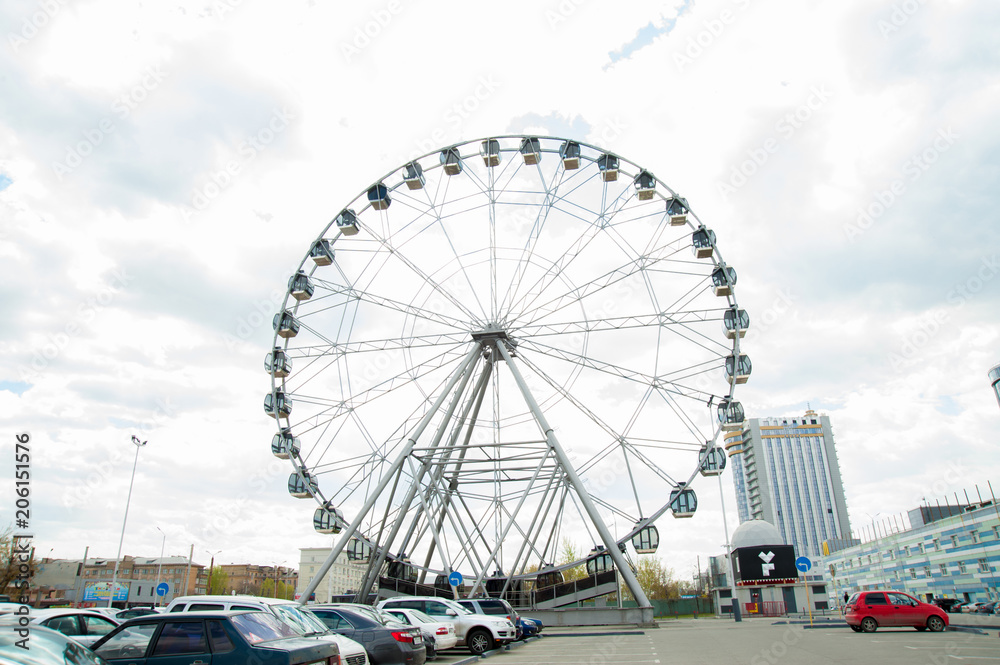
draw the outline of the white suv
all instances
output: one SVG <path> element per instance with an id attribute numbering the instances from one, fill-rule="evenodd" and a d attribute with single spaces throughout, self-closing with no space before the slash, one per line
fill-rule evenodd
<path id="1" fill-rule="evenodd" d="M 263 611 L 274 615 L 301 635 L 310 636 L 316 633 L 323 633 L 315 637 L 338 644 L 341 661 L 344 665 L 368 665 L 367 653 L 363 645 L 342 635 L 329 632 L 325 624 L 312 614 L 302 611 L 302 606 L 296 602 L 272 598 L 251 596 L 225 595 L 195 595 L 174 598 L 164 611 L 168 613 L 181 612 L 242 610 L 249 611 Z"/>
<path id="2" fill-rule="evenodd" d="M 470 612 L 455 601 L 450 599 L 430 596 L 400 596 L 381 601 L 377 606 L 384 609 L 397 608 L 417 609 L 439 621 L 448 621 L 454 623 L 460 645 L 466 646 L 476 655 L 514 641 L 516 637 L 516 630 L 514 624 L 502 617 L 477 614 Z"/>

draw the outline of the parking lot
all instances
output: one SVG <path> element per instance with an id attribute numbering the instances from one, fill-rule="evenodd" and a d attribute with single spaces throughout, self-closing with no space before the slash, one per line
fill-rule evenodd
<path id="1" fill-rule="evenodd" d="M 663 621 L 657 629 L 610 628 L 546 629 L 542 638 L 491 656 L 485 665 L 541 665 L 623 663 L 659 663 L 776 665 L 852 664 L 909 665 L 919 664 L 936 665 L 962 661 L 979 664 L 1000 663 L 1000 638 L 996 629 L 990 629 L 987 635 L 953 631 L 941 633 L 920 632 L 910 629 L 883 629 L 871 634 L 856 634 L 845 626 L 808 629 L 800 624 L 775 624 L 773 620 L 757 619 L 737 623 L 719 619 Z M 435 663 L 451 665 L 470 661 L 466 652 L 440 657 Z"/>

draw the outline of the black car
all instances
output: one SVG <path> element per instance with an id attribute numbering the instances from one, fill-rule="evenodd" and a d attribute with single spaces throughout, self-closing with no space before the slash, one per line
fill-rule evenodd
<path id="1" fill-rule="evenodd" d="M 940 607 L 946 612 L 950 613 L 954 613 L 958 611 L 956 608 L 962 604 L 962 601 L 952 598 L 935 598 L 930 602 Z"/>
<path id="2" fill-rule="evenodd" d="M 976 613 L 988 614 L 992 614 L 997 606 L 997 602 L 995 601 L 993 602 L 989 602 L 979 606 L 976 610 Z"/>
<path id="3" fill-rule="evenodd" d="M 333 631 L 360 643 L 365 647 L 371 665 L 424 665 L 427 655 L 420 629 L 399 623 L 384 624 L 369 612 L 357 608 L 309 606 L 309 610 L 320 619 Z"/>
<path id="4" fill-rule="evenodd" d="M 128 665 L 150 658 L 172 663 L 210 663 L 214 665 L 243 665 L 250 663 L 273 665 L 337 665 L 340 656 L 337 645 L 328 641 L 301 637 L 274 616 L 263 612 L 201 612 L 150 615 L 129 620 L 96 642 L 90 649 L 113 665 Z"/>

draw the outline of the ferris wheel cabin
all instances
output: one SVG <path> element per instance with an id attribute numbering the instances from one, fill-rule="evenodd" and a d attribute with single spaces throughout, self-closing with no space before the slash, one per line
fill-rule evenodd
<path id="1" fill-rule="evenodd" d="M 519 149 L 522 155 L 525 165 L 535 165 L 539 163 L 541 158 L 540 143 L 538 138 L 529 137 L 523 139 Z"/>
<path id="2" fill-rule="evenodd" d="M 409 190 L 415 190 L 422 189 L 425 184 L 425 179 L 421 165 L 418 162 L 414 161 L 407 164 L 403 167 L 403 179 Z"/>
<path id="3" fill-rule="evenodd" d="M 551 570 L 555 567 L 552 563 L 547 563 L 542 566 L 535 579 L 535 583 L 536 589 L 546 588 L 564 583 L 564 578 L 562 572 L 555 570 Z"/>
<path id="4" fill-rule="evenodd" d="M 746 354 L 740 354 L 738 358 L 734 355 L 727 356 L 725 366 L 725 376 L 727 381 L 731 384 L 746 384 L 752 371 L 752 363 Z"/>
<path id="5" fill-rule="evenodd" d="M 310 249 L 309 255 L 316 265 L 321 266 L 332 265 L 334 258 L 334 251 L 330 245 L 329 241 L 325 239 L 319 239 L 313 243 Z"/>
<path id="6" fill-rule="evenodd" d="M 591 551 L 586 563 L 586 570 L 588 575 L 592 576 L 609 571 L 614 570 L 614 563 L 612 558 L 603 545 L 597 545 Z"/>
<path id="7" fill-rule="evenodd" d="M 343 235 L 350 236 L 356 235 L 358 233 L 357 218 L 356 213 L 350 209 L 345 209 L 336 218 L 335 223 L 337 227 Z"/>
<path id="8" fill-rule="evenodd" d="M 301 447 L 299 439 L 293 436 L 290 428 L 282 428 L 279 432 L 274 435 L 272 439 L 271 449 L 274 456 L 281 459 L 288 459 L 293 456 L 298 456 Z"/>
<path id="9" fill-rule="evenodd" d="M 715 269 L 711 275 L 714 291 L 716 296 L 730 296 L 732 293 L 732 287 L 736 284 L 737 278 L 735 269 L 729 266 L 722 265 Z"/>
<path id="10" fill-rule="evenodd" d="M 291 276 L 288 282 L 288 286 L 292 296 L 298 301 L 308 300 L 315 293 L 315 288 L 310 279 L 303 271 L 299 270 L 297 273 Z"/>
<path id="11" fill-rule="evenodd" d="M 325 534 L 339 534 L 342 530 L 342 526 L 345 522 L 342 512 L 339 509 L 332 507 L 328 501 L 327 504 L 317 508 L 314 512 L 313 522 L 314 528 L 318 533 Z"/>
<path id="12" fill-rule="evenodd" d="M 565 141 L 560 148 L 560 155 L 565 170 L 573 170 L 578 169 L 580 165 L 581 149 L 579 143 L 571 141 Z"/>
<path id="13" fill-rule="evenodd" d="M 731 400 L 727 398 L 717 406 L 717 415 L 718 419 L 721 424 L 721 430 L 729 432 L 742 430 L 745 417 L 745 412 L 740 402 Z"/>
<path id="14" fill-rule="evenodd" d="M 358 538 L 352 538 L 348 543 L 346 548 L 348 560 L 358 562 L 367 561 L 371 558 L 372 548 L 368 543 Z"/>
<path id="15" fill-rule="evenodd" d="M 292 361 L 280 347 L 275 347 L 272 351 L 266 354 L 264 362 L 265 371 L 273 377 L 278 378 L 286 377 L 292 372 Z"/>
<path id="16" fill-rule="evenodd" d="M 452 176 L 457 175 L 462 172 L 462 164 L 460 154 L 456 148 L 448 148 L 440 152 L 440 162 L 446 175 Z"/>
<path id="17" fill-rule="evenodd" d="M 681 226 L 687 223 L 687 215 L 689 211 L 686 199 L 678 197 L 673 197 L 667 200 L 666 208 L 666 212 L 670 217 L 670 222 L 671 226 Z"/>
<path id="18" fill-rule="evenodd" d="M 638 554 L 651 554 L 656 552 L 659 544 L 659 535 L 656 527 L 650 524 L 642 528 L 632 537 L 631 541 L 634 548 Z"/>
<path id="19" fill-rule="evenodd" d="M 485 166 L 490 168 L 498 166 L 501 161 L 499 140 L 494 139 L 488 139 L 481 142 L 480 153 L 484 161 Z"/>
<path id="20" fill-rule="evenodd" d="M 315 478 L 305 471 L 295 471 L 289 477 L 287 486 L 290 496 L 297 498 L 311 498 L 318 490 L 318 486 Z"/>
<path id="21" fill-rule="evenodd" d="M 733 340 L 737 335 L 741 338 L 745 336 L 750 324 L 750 319 L 748 313 L 744 310 L 733 306 L 723 314 L 723 327 L 726 337 Z"/>
<path id="22" fill-rule="evenodd" d="M 612 182 L 617 180 L 619 171 L 619 158 L 613 155 L 605 153 L 598 157 L 597 164 L 604 182 Z"/>
<path id="23" fill-rule="evenodd" d="M 702 451 L 701 463 L 699 470 L 702 476 L 717 476 L 723 473 L 726 465 L 726 454 L 718 447 L 713 446 Z"/>
<path id="24" fill-rule="evenodd" d="M 414 581 L 415 582 L 417 578 L 417 574 L 410 562 L 405 553 L 401 553 L 399 557 L 389 562 L 387 568 L 387 577 L 400 580 Z"/>
<path id="25" fill-rule="evenodd" d="M 276 331 L 279 336 L 285 339 L 295 337 L 300 329 L 300 325 L 291 313 L 286 310 L 275 315 L 273 319 L 272 326 Z"/>
<path id="26" fill-rule="evenodd" d="M 693 516 L 697 508 L 697 498 L 693 489 L 686 488 L 671 491 L 670 496 L 670 508 L 675 518 L 688 518 Z"/>
<path id="27" fill-rule="evenodd" d="M 372 208 L 380 211 L 388 209 L 391 203 L 391 199 L 389 195 L 388 188 L 382 183 L 378 183 L 369 189 L 367 193 L 368 200 Z"/>
<path id="28" fill-rule="evenodd" d="M 265 396 L 264 403 L 264 410 L 267 415 L 274 417 L 288 418 L 292 410 L 292 400 L 286 396 L 283 390 L 277 388 L 273 393 L 269 393 Z"/>
<path id="29" fill-rule="evenodd" d="M 716 234 L 712 230 L 701 227 L 692 234 L 692 249 L 693 253 L 697 259 L 711 258 L 713 254 L 716 242 Z"/>
<path id="30" fill-rule="evenodd" d="M 644 170 L 637 175 L 634 181 L 634 185 L 636 189 L 638 199 L 643 201 L 652 199 L 655 191 L 655 179 L 652 174 Z"/>

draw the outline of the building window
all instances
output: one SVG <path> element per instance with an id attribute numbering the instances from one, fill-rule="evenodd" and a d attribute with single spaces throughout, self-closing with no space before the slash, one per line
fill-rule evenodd
<path id="1" fill-rule="evenodd" d="M 952 547 L 957 547 L 958 545 L 958 540 L 957 535 L 952 535 L 951 537 Z"/>
<path id="2" fill-rule="evenodd" d="M 917 577 L 916 569 L 914 568 L 910 568 L 909 570 L 911 579 L 916 579 Z"/>
<path id="3" fill-rule="evenodd" d="M 910 556 L 911 552 L 910 548 L 911 547 L 907 546 L 905 548 L 905 556 L 908 557 Z"/>
<path id="4" fill-rule="evenodd" d="M 917 546 L 917 550 L 919 554 L 923 554 L 924 552 L 924 548 L 923 543 L 918 543 Z"/>
<path id="5" fill-rule="evenodd" d="M 971 530 L 970 533 L 970 537 L 973 544 L 977 544 L 979 542 L 978 537 L 978 531 L 976 530 Z"/>
<path id="6" fill-rule="evenodd" d="M 947 565 L 942 563 L 943 564 L 939 564 L 939 570 L 942 577 L 948 576 L 948 572 Z"/>
<path id="7" fill-rule="evenodd" d="M 990 572 L 990 568 L 986 558 L 978 559 L 979 572 L 987 573 Z"/>
<path id="8" fill-rule="evenodd" d="M 959 561 L 958 564 L 959 573 L 961 574 L 965 574 L 967 572 L 967 568 L 965 562 L 963 561 Z"/>
<path id="9" fill-rule="evenodd" d="M 930 578 L 932 575 L 930 566 L 925 566 L 924 569 L 924 574 L 926 578 Z"/>
<path id="10" fill-rule="evenodd" d="M 934 551 L 939 551 L 940 549 L 940 544 L 939 539 L 934 538 L 936 539 L 933 539 L 933 543 Z"/>

